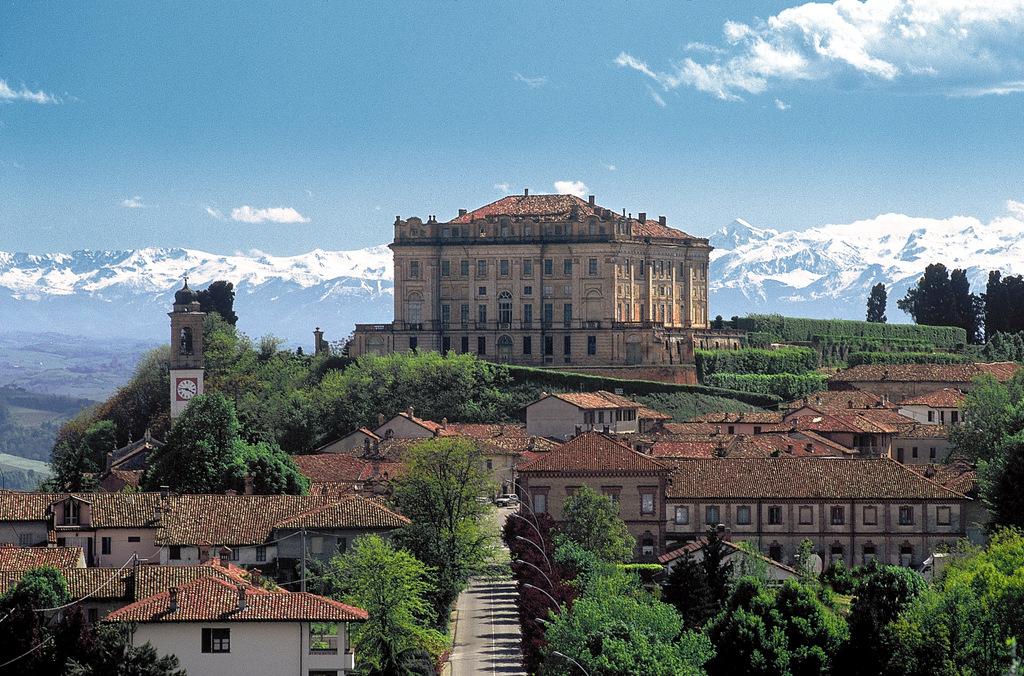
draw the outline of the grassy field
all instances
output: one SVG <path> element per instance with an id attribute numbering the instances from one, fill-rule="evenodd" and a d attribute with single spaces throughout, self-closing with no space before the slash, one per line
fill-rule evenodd
<path id="1" fill-rule="evenodd" d="M 686 422 L 699 415 L 711 412 L 738 412 L 764 410 L 757 407 L 733 399 L 708 395 L 683 392 L 670 392 L 668 393 L 655 393 L 635 396 L 635 400 L 647 406 L 672 416 L 673 420 L 677 422 Z"/>

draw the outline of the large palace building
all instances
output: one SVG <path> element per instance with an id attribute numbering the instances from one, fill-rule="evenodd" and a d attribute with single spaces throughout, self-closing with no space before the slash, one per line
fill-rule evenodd
<path id="1" fill-rule="evenodd" d="M 396 218 L 393 244 L 395 313 L 393 324 L 358 326 L 349 350 L 352 355 L 414 350 L 469 352 L 490 360 L 524 364 L 587 367 L 692 364 L 694 346 L 728 347 L 739 338 L 707 331 L 709 241 L 667 226 L 665 217 L 650 219 L 644 214 L 617 213 L 572 195 L 531 195 L 526 193 L 507 197 L 447 221 Z"/>

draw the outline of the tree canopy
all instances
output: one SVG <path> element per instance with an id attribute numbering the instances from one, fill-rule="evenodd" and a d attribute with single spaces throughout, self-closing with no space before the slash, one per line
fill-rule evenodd
<path id="1" fill-rule="evenodd" d="M 884 283 L 880 282 L 872 286 L 867 302 L 867 310 L 866 321 L 876 323 L 886 323 L 887 290 Z"/>
<path id="2" fill-rule="evenodd" d="M 602 561 L 611 563 L 631 561 L 634 557 L 635 541 L 619 514 L 618 506 L 610 497 L 602 495 L 586 485 L 578 489 L 564 501 L 562 515 L 562 522 L 559 529 L 559 538 L 567 538 L 594 554 Z"/>

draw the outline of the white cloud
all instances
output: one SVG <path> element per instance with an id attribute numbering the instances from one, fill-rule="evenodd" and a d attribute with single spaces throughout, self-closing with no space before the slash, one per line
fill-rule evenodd
<path id="1" fill-rule="evenodd" d="M 213 218 L 219 220 L 225 220 L 223 213 L 218 209 L 212 206 L 206 205 L 204 209 L 207 214 Z"/>
<path id="2" fill-rule="evenodd" d="M 511 187 L 510 183 L 506 182 L 502 182 L 494 185 L 494 189 L 500 192 L 504 193 L 508 193 L 511 191 Z"/>
<path id="3" fill-rule="evenodd" d="M 140 209 L 149 208 L 150 205 L 143 204 L 142 197 L 137 195 L 123 199 L 120 203 L 121 207 L 129 209 Z"/>
<path id="4" fill-rule="evenodd" d="M 1008 200 L 1006 204 L 1007 210 L 1016 218 L 1024 222 L 1024 202 L 1013 200 Z"/>
<path id="5" fill-rule="evenodd" d="M 667 106 L 667 104 L 654 88 L 649 86 L 647 87 L 649 95 L 652 99 L 658 106 L 663 108 Z"/>
<path id="6" fill-rule="evenodd" d="M 612 164 L 608 163 L 610 164 L 605 164 L 604 166 L 608 171 L 613 172 L 617 170 L 617 169 L 616 165 Z"/>
<path id="7" fill-rule="evenodd" d="M 41 104 L 54 104 L 62 102 L 59 98 L 42 90 L 32 91 L 23 85 L 18 89 L 14 89 L 8 84 L 6 80 L 0 79 L 0 101 L 26 101 Z"/>
<path id="8" fill-rule="evenodd" d="M 774 101 L 774 105 L 778 110 L 783 111 L 788 110 L 791 106 L 782 100 L 777 97 Z"/>
<path id="9" fill-rule="evenodd" d="M 243 206 L 232 209 L 230 216 L 232 220 L 247 223 L 262 223 L 266 222 L 281 223 L 307 223 L 311 220 L 305 217 L 293 208 L 287 207 L 254 208 L 248 205 Z"/>
<path id="10" fill-rule="evenodd" d="M 582 198 L 588 194 L 588 187 L 581 181 L 573 181 L 561 180 L 554 182 L 554 188 L 558 194 L 570 194 Z"/>
<path id="11" fill-rule="evenodd" d="M 745 23 L 728 20 L 723 26 L 723 47 L 714 47 L 700 43 L 687 44 L 687 51 L 707 53 L 698 61 L 688 57 L 659 69 L 624 51 L 614 62 L 649 77 L 666 90 L 687 86 L 725 100 L 740 100 L 747 95 L 757 95 L 775 86 L 808 81 L 832 81 L 846 88 L 861 85 L 902 87 L 909 90 L 963 97 L 1024 92 L 1024 64 L 1020 46 L 1024 40 L 1024 0 L 836 0 L 830 3 L 815 2 L 792 6 L 767 19 Z"/>
<path id="12" fill-rule="evenodd" d="M 542 87 L 546 85 L 548 81 L 547 76 L 525 76 L 517 72 L 513 74 L 513 79 L 524 84 L 529 88 L 534 89 Z"/>

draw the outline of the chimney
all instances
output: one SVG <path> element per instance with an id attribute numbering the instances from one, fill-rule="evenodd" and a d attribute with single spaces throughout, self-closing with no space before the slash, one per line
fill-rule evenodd
<path id="1" fill-rule="evenodd" d="M 461 208 L 458 211 L 458 215 L 461 217 L 466 215 L 468 213 L 467 209 Z"/>
<path id="2" fill-rule="evenodd" d="M 255 586 L 261 586 L 262 578 L 262 574 L 261 570 L 257 568 L 254 568 L 249 571 L 250 579 L 250 583 Z"/>
<path id="3" fill-rule="evenodd" d="M 529 190 L 528 188 L 524 188 L 524 196 L 529 196 Z"/>
<path id="4" fill-rule="evenodd" d="M 234 489 L 226 489 L 225 491 L 225 495 L 230 496 L 236 496 L 238 492 Z"/>
<path id="5" fill-rule="evenodd" d="M 792 444 L 788 444 L 786 448 L 786 452 L 792 454 L 794 450 L 794 446 Z"/>
<path id="6" fill-rule="evenodd" d="M 377 419 L 378 427 L 383 425 L 385 422 L 385 418 L 383 414 L 378 414 Z"/>
<path id="7" fill-rule="evenodd" d="M 246 474 L 244 478 L 244 495 L 253 495 L 254 489 L 254 482 L 252 474 Z"/>
<path id="8" fill-rule="evenodd" d="M 218 557 L 220 564 L 225 567 L 229 567 L 229 562 L 232 554 L 232 550 L 225 546 L 220 548 L 218 553 Z"/>
<path id="9" fill-rule="evenodd" d="M 443 417 L 441 421 L 441 425 L 443 429 L 448 427 L 448 421 L 447 417 Z"/>
<path id="10" fill-rule="evenodd" d="M 639 212 L 638 217 L 639 222 L 641 223 L 645 223 L 646 221 L 646 212 Z"/>
<path id="11" fill-rule="evenodd" d="M 237 585 L 238 601 L 238 611 L 244 611 L 246 608 L 246 592 L 245 587 L 242 583 Z"/>
<path id="12" fill-rule="evenodd" d="M 664 226 L 667 225 L 667 220 L 666 216 L 662 215 L 663 216 L 659 216 L 659 221 L 660 225 Z"/>
<path id="13" fill-rule="evenodd" d="M 853 409 L 854 407 L 854 403 L 852 400 L 848 400 L 847 405 L 848 409 Z"/>
<path id="14" fill-rule="evenodd" d="M 111 469 L 113 461 L 113 452 L 107 452 L 105 458 L 105 471 L 109 471 Z"/>
<path id="15" fill-rule="evenodd" d="M 364 451 L 369 451 L 371 446 L 371 440 L 369 437 L 365 437 L 363 441 L 364 441 L 363 445 Z"/>
<path id="16" fill-rule="evenodd" d="M 169 595 L 169 603 L 168 612 L 173 613 L 178 610 L 178 604 L 179 586 L 173 586 L 168 589 Z"/>
<path id="17" fill-rule="evenodd" d="M 589 195 L 588 200 L 588 202 L 589 206 L 594 207 L 595 205 L 595 196 L 593 195 Z"/>
<path id="18" fill-rule="evenodd" d="M 610 433 L 610 429 L 608 425 L 607 424 L 603 426 L 603 433 L 606 435 Z"/>
<path id="19" fill-rule="evenodd" d="M 582 426 L 580 425 L 575 425 L 575 429 L 573 437 L 579 436 L 582 432 Z"/>
<path id="20" fill-rule="evenodd" d="M 165 485 L 160 485 L 159 489 L 161 501 L 165 500 L 169 494 L 169 486 Z"/>
<path id="21" fill-rule="evenodd" d="M 412 406 L 408 406 L 406 410 L 407 415 L 411 420 L 414 416 L 414 407 Z"/>

